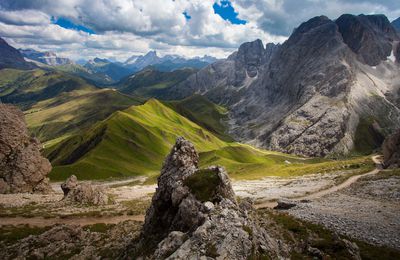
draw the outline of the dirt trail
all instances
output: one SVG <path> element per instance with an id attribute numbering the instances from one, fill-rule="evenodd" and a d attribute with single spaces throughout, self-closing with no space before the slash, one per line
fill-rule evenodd
<path id="1" fill-rule="evenodd" d="M 91 225 L 99 223 L 110 224 L 116 224 L 128 220 L 138 221 L 143 222 L 145 215 L 124 215 L 122 216 L 98 217 L 79 217 L 57 218 L 53 218 L 33 217 L 29 218 L 21 217 L 9 217 L 1 218 L 0 226 L 13 225 L 24 225 L 26 224 L 30 226 L 39 227 L 43 227 L 52 226 L 58 224 L 63 224 L 78 225 L 82 226 Z"/>
<path id="2" fill-rule="evenodd" d="M 321 190 L 311 194 L 308 194 L 304 196 L 293 198 L 290 199 L 295 200 L 310 200 L 322 197 L 326 195 L 331 194 L 338 191 L 348 187 L 352 184 L 354 183 L 362 177 L 373 175 L 377 174 L 382 169 L 382 165 L 378 155 L 374 155 L 376 156 L 372 156 L 372 161 L 376 164 L 376 168 L 375 169 L 371 171 L 366 173 L 353 176 L 349 178 L 345 181 L 339 184 L 326 189 Z M 259 204 L 254 205 L 257 209 L 264 208 L 273 208 L 278 205 L 276 201 L 266 201 Z"/>

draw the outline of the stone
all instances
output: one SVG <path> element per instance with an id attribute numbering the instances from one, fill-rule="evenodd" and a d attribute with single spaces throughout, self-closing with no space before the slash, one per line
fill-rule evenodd
<path id="1" fill-rule="evenodd" d="M 245 199 L 243 205 L 237 202 L 229 177 L 223 167 L 217 166 L 212 166 L 205 169 L 198 169 L 198 155 L 194 148 L 193 144 L 180 136 L 165 161 L 158 179 L 158 186 L 153 196 L 151 205 L 146 214 L 145 221 L 139 242 L 132 250 L 132 255 L 137 258 L 143 257 L 153 259 L 210 259 L 208 257 L 226 259 L 247 259 L 251 256 L 258 256 L 267 254 L 275 259 L 279 254 L 279 247 L 277 241 L 269 237 L 266 231 L 258 226 L 256 221 L 250 217 L 249 211 L 254 210 L 250 202 Z"/>
<path id="2" fill-rule="evenodd" d="M 284 210 L 287 210 L 296 206 L 297 205 L 296 202 L 289 200 L 285 199 L 280 199 L 282 200 L 278 200 L 277 204 L 279 204 L 273 208 L 275 209 Z"/>
<path id="3" fill-rule="evenodd" d="M 75 189 L 78 184 L 77 179 L 78 178 L 74 175 L 71 175 L 65 182 L 61 184 L 61 188 L 64 194 L 64 198 L 72 189 Z"/>
<path id="4" fill-rule="evenodd" d="M 78 183 L 76 175 L 71 175 L 65 182 L 60 185 L 64 193 L 64 200 L 69 201 L 74 203 L 94 205 L 105 205 L 108 203 L 109 199 L 103 188 L 94 186 L 88 183 Z"/>
<path id="5" fill-rule="evenodd" d="M 52 192 L 47 176 L 51 169 L 51 165 L 49 161 L 41 155 L 41 144 L 36 138 L 30 137 L 25 121 L 23 113 L 18 108 L 11 105 L 0 104 L 0 193 L 21 193 L 25 192 L 34 193 L 47 193 Z"/>

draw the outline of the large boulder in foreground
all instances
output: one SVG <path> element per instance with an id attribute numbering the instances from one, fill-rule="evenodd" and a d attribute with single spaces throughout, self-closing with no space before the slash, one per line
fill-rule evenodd
<path id="1" fill-rule="evenodd" d="M 192 143 L 180 137 L 165 161 L 160 175 L 158 179 L 158 187 L 153 197 L 151 205 L 147 212 L 139 243 L 134 250 L 133 255 L 137 257 L 144 256 L 154 259 L 202 259 L 208 257 L 226 259 L 248 259 L 251 255 L 260 257 L 268 255 L 274 258 L 278 256 L 276 241 L 270 238 L 266 232 L 258 226 L 251 216 L 252 207 L 248 201 L 241 204 L 237 202 L 229 177 L 223 168 L 215 166 L 204 169 L 198 169 L 198 155 Z"/>
<path id="2" fill-rule="evenodd" d="M 61 188 L 64 194 L 64 200 L 69 201 L 75 203 L 93 205 L 104 205 L 108 203 L 108 196 L 105 192 L 101 187 L 96 187 L 88 183 L 78 183 L 77 177 L 75 175 L 71 175 L 65 182 L 61 184 Z"/>
<path id="3" fill-rule="evenodd" d="M 48 181 L 47 175 L 51 170 L 51 165 L 49 161 L 40 154 L 41 144 L 36 138 L 31 138 L 28 132 L 23 113 L 16 107 L 4 104 L 0 104 L 0 194 L 9 193 L 20 193 L 25 192 L 46 193 L 52 191 Z"/>
<path id="4" fill-rule="evenodd" d="M 391 168 L 396 168 L 400 167 L 400 129 L 395 132 L 395 133 L 391 135 L 386 138 L 382 145 L 382 149 L 384 158 L 384 161 L 383 166 L 386 168 L 390 167 Z"/>

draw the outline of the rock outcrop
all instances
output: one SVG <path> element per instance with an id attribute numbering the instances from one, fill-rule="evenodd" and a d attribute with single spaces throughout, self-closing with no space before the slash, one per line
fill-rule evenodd
<path id="1" fill-rule="evenodd" d="M 212 101 L 229 107 L 229 133 L 238 140 L 261 147 L 306 156 L 323 156 L 331 154 L 345 154 L 358 147 L 358 140 L 371 138 L 359 135 L 363 130 L 363 122 L 370 121 L 381 129 L 384 136 L 400 127 L 400 88 L 399 45 L 400 37 L 384 15 L 343 15 L 335 21 L 323 16 L 315 17 L 301 24 L 282 45 L 267 44 L 265 49 L 259 40 L 244 44 L 227 59 L 215 63 L 203 69 L 169 90 L 171 97 L 186 97 L 195 93 L 204 95 Z"/>
<path id="2" fill-rule="evenodd" d="M 25 60 L 22 55 L 19 51 L 8 44 L 4 39 L 0 38 L 0 69 L 6 68 L 25 69 L 31 69 L 35 68 L 35 65 L 26 61 Z"/>
<path id="3" fill-rule="evenodd" d="M 147 212 L 139 244 L 135 250 L 135 256 L 146 256 L 156 259 L 199 259 L 209 257 L 225 259 L 246 259 L 250 256 L 264 256 L 268 255 L 274 258 L 278 255 L 276 241 L 270 238 L 264 229 L 260 228 L 251 217 L 252 206 L 248 201 L 238 204 L 228 176 L 222 167 L 212 167 L 200 170 L 198 168 L 198 155 L 191 143 L 183 138 L 178 138 L 175 145 L 165 161 L 160 175 L 158 179 L 158 187 L 153 197 L 151 205 Z"/>
<path id="4" fill-rule="evenodd" d="M 51 165 L 49 161 L 40 154 L 41 144 L 36 138 L 31 138 L 28 132 L 23 113 L 16 107 L 4 104 L 0 104 L 0 194 L 9 193 L 36 192 L 39 193 L 46 193 L 52 190 L 48 182 L 47 174 L 51 171 Z"/>
<path id="5" fill-rule="evenodd" d="M 400 130 L 397 130 L 395 133 L 387 137 L 383 143 L 382 148 L 384 159 L 383 166 L 386 168 L 396 168 L 400 167 Z"/>
<path id="6" fill-rule="evenodd" d="M 77 177 L 75 175 L 71 175 L 65 182 L 61 184 L 61 188 L 64 194 L 64 200 L 70 201 L 74 203 L 86 204 L 95 205 L 103 205 L 107 204 L 109 199 L 107 194 L 105 192 L 101 187 L 96 187 L 88 183 L 78 183 Z"/>

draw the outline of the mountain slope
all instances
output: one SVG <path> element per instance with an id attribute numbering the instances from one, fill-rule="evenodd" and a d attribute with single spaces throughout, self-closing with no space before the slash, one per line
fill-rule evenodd
<path id="1" fill-rule="evenodd" d="M 119 81 L 121 79 L 126 76 L 131 74 L 134 70 L 125 67 L 109 61 L 105 59 L 95 58 L 95 59 L 88 62 L 83 66 L 94 74 L 101 74 L 105 75 L 110 78 L 115 82 Z"/>
<path id="2" fill-rule="evenodd" d="M 135 104 L 140 104 L 140 100 L 125 95 L 110 89 L 99 89 L 89 84 L 85 81 L 79 78 L 63 73 L 54 71 L 34 70 L 25 71 L 10 69 L 4 69 L 0 71 L 0 98 L 3 102 L 16 104 L 23 109 L 30 131 L 39 138 L 41 142 L 47 142 L 54 143 L 95 124 L 97 121 L 102 120 L 117 110 L 125 109 Z"/>
<path id="3" fill-rule="evenodd" d="M 394 28 L 399 32 L 400 32 L 400 17 L 398 18 L 393 21 L 391 22 L 393 23 L 391 23 Z"/>
<path id="4" fill-rule="evenodd" d="M 0 38 L 0 69 L 6 68 L 25 69 L 31 69 L 35 67 L 34 65 L 30 63 L 25 61 L 22 55 L 19 51 L 8 44 L 4 39 Z"/>
<path id="5" fill-rule="evenodd" d="M 30 131 L 43 142 L 47 142 L 45 146 L 53 145 L 62 140 L 72 135 L 85 130 L 92 126 L 99 121 L 103 120 L 116 111 L 125 109 L 133 105 L 141 103 L 140 101 L 110 89 L 97 89 L 93 90 L 83 91 L 82 90 L 63 93 L 55 97 L 37 103 L 33 105 L 29 109 L 24 112 Z"/>
<path id="6" fill-rule="evenodd" d="M 183 69 L 177 70 L 170 72 L 163 72 L 153 68 L 154 67 L 149 67 L 133 75 L 122 80 L 118 87 L 119 90 L 124 93 L 134 95 L 145 97 L 154 97 L 162 99 L 164 95 L 168 88 L 181 82 L 197 71 L 193 69 Z"/>
<path id="7" fill-rule="evenodd" d="M 54 52 L 42 52 L 31 49 L 19 49 L 20 53 L 25 57 L 31 60 L 37 61 L 51 66 L 56 66 L 61 65 L 70 64 L 74 63 L 70 60 L 71 59 L 58 57 Z"/>
<path id="8" fill-rule="evenodd" d="M 301 24 L 281 47 L 269 43 L 265 48 L 259 40 L 244 44 L 226 60 L 217 62 L 201 70 L 184 81 L 168 90 L 168 97 L 173 99 L 186 97 L 196 93 L 201 93 L 214 102 L 228 106 L 230 120 L 229 133 L 239 140 L 265 148 L 308 156 L 322 156 L 339 153 L 348 153 L 359 147 L 358 140 L 373 138 L 371 131 L 357 131 L 358 125 L 363 122 L 370 122 L 367 128 L 374 128 L 383 136 L 400 127 L 399 92 L 400 69 L 399 65 L 400 55 L 398 45 L 400 38 L 384 15 L 344 15 L 334 21 L 322 16 L 313 18 Z M 359 133 L 368 133 L 368 136 L 355 136 Z M 374 145 L 367 150 L 372 150 L 378 146 Z"/>
<path id="9" fill-rule="evenodd" d="M 145 105 L 131 107 L 123 111 L 117 111 L 106 119 L 98 123 L 90 129 L 68 138 L 56 145 L 45 149 L 47 156 L 52 161 L 53 169 L 49 177 L 54 180 L 62 180 L 73 174 L 77 175 L 79 179 L 95 179 L 118 178 L 141 175 L 153 178 L 157 176 L 163 161 L 178 136 L 182 136 L 195 144 L 196 148 L 200 152 L 200 165 L 204 167 L 217 164 L 222 164 L 230 171 L 232 177 L 242 179 L 254 179 L 266 176 L 289 176 L 313 173 L 317 171 L 326 172 L 345 169 L 360 171 L 368 170 L 371 166 L 368 158 L 358 158 L 345 161 L 322 160 L 308 160 L 275 152 L 259 150 L 247 145 L 231 142 L 226 142 L 219 139 L 210 132 L 154 99 L 150 99 Z"/>
<path id="10" fill-rule="evenodd" d="M 226 141 L 234 141 L 227 133 L 228 129 L 227 121 L 228 119 L 227 115 L 228 111 L 223 107 L 217 105 L 208 100 L 207 98 L 200 95 L 194 95 L 183 100 L 164 102 L 164 103 L 180 114 L 184 116 L 192 121 L 208 130 L 214 134 L 219 138 Z"/>
<path id="11" fill-rule="evenodd" d="M 208 151 L 218 149 L 226 144 L 204 129 L 155 100 L 149 100 L 145 105 L 129 108 L 123 111 L 116 112 L 107 119 L 99 123 L 93 128 L 83 134 L 77 135 L 62 142 L 53 149 L 46 152 L 55 167 L 51 175 L 55 178 L 63 178 L 73 172 L 81 178 L 100 178 L 105 176 L 114 177 L 121 177 L 133 175 L 146 175 L 157 172 L 165 155 L 178 136 L 182 136 L 195 142 L 200 151 Z"/>
<path id="12" fill-rule="evenodd" d="M 21 107 L 28 107 L 36 102 L 54 97 L 63 92 L 70 92 L 76 90 L 94 90 L 96 88 L 80 78 L 56 71 L 47 71 L 39 69 L 27 71 L 8 69 L 0 70 L 0 99 L 5 103 L 13 103 L 17 104 Z"/>

